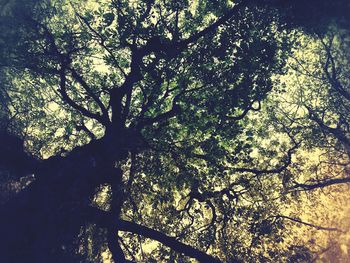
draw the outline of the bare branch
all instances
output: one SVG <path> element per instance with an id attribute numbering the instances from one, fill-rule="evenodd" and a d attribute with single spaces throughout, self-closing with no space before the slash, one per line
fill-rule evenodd
<path id="1" fill-rule="evenodd" d="M 276 218 L 281 218 L 285 219 L 298 223 L 314 228 L 316 228 L 318 230 L 331 231 L 335 231 L 344 233 L 344 231 L 337 228 L 330 227 L 326 227 L 320 226 L 306 222 L 303 221 L 297 218 L 293 218 L 288 216 L 280 215 L 274 216 Z"/>
<path id="2" fill-rule="evenodd" d="M 102 101 L 100 99 L 92 90 L 83 78 L 75 69 L 71 68 L 70 67 L 71 74 L 72 72 L 72 77 L 83 87 L 88 94 L 88 95 L 92 97 L 95 102 L 97 103 L 100 108 L 102 112 L 102 115 L 105 120 L 105 124 L 108 124 L 109 121 L 108 112 Z"/>
<path id="3" fill-rule="evenodd" d="M 91 112 L 82 106 L 78 104 L 73 100 L 70 98 L 67 92 L 66 83 L 66 79 L 65 66 L 62 66 L 61 70 L 60 71 L 60 85 L 59 90 L 58 90 L 62 97 L 63 101 L 79 112 L 83 115 L 89 118 L 92 118 L 96 120 L 102 124 L 106 123 L 105 122 L 101 115 L 94 113 Z"/>
<path id="4" fill-rule="evenodd" d="M 306 190 L 312 190 L 325 187 L 339 184 L 343 184 L 350 183 L 350 177 L 346 177 L 344 178 L 326 179 L 327 180 L 320 181 L 316 183 L 304 184 L 306 183 L 299 183 L 295 182 L 295 184 L 292 188 L 292 189 L 296 189 L 300 188 Z"/>

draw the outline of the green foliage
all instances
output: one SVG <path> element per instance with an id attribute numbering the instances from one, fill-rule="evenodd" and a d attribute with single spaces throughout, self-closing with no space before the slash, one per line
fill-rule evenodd
<path id="1" fill-rule="evenodd" d="M 330 50 L 320 52 L 320 58 L 329 62 L 318 68 L 316 59 L 300 61 L 314 73 L 295 71 L 299 66 L 289 62 L 299 51 L 295 48 L 314 40 L 293 29 L 296 25 L 315 30 L 305 18 L 292 17 L 303 5 L 289 1 L 287 10 L 280 1 L 234 1 L 138 1 L 10 1 L 0 18 L 0 121 L 5 120 L 7 130 L 24 138 L 27 151 L 40 158 L 68 156 L 82 145 L 97 145 L 91 153 L 78 155 L 77 160 L 84 158 L 85 171 L 99 168 L 102 175 L 109 168 L 98 166 L 107 160 L 124 170 L 123 183 L 119 186 L 125 193 L 118 217 L 150 227 L 215 256 L 226 262 L 300 262 L 311 259 L 309 248 L 288 243 L 288 228 L 280 214 L 286 211 L 290 202 L 299 198 L 293 190 L 297 179 L 310 180 L 309 167 L 299 158 L 296 164 L 293 158 L 299 148 L 301 152 L 330 145 L 337 149 L 347 146 L 339 138 L 314 125 L 315 118 L 322 115 L 322 122 L 328 126 L 336 125 L 348 133 L 348 99 L 328 87 L 324 70 L 342 75 L 341 85 L 348 87 L 348 39 L 340 33 Z M 186 258 L 161 245 L 144 253 L 141 247 L 152 246 L 152 242 L 142 237 L 125 233 L 121 237 L 127 244 L 123 246 L 128 258 L 150 262 L 191 262 Z M 90 262 L 100 261 L 108 242 L 105 230 L 93 224 L 82 226 L 76 241 L 83 250 L 74 252 Z M 97 207 L 108 212 L 115 203 L 114 192 L 101 182 L 94 185 Z M 336 71 L 328 52 L 335 52 Z M 292 88 L 304 75 L 302 82 L 306 87 Z M 310 107 L 315 113 L 314 119 L 305 113 Z M 312 52 L 319 52 L 321 46 L 315 43 Z M 104 188 L 108 198 L 99 198 Z M 331 37 L 326 34 L 323 38 L 328 41 Z"/>

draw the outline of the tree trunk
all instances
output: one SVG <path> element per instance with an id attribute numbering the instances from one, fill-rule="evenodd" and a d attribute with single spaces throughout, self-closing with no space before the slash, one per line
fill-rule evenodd
<path id="1" fill-rule="evenodd" d="M 99 140 L 85 146 L 76 148 L 66 157 L 54 157 L 37 164 L 34 172 L 36 180 L 1 207 L 0 230 L 0 256 L 2 262 L 77 262 L 81 260 L 77 255 L 74 244 L 79 233 L 86 220 L 86 211 L 89 207 L 91 199 L 95 192 L 96 187 L 103 183 L 111 183 L 113 191 L 113 208 L 116 219 L 119 218 L 122 201 L 114 201 L 122 196 L 117 190 L 122 188 L 122 171 L 113 167 L 116 160 L 120 160 L 127 155 L 116 149 L 116 154 L 105 153 L 105 140 Z M 118 232 L 114 231 L 114 235 L 116 238 Z"/>

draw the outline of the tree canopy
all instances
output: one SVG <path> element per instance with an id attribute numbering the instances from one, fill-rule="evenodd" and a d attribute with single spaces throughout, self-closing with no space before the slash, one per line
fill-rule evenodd
<path id="1" fill-rule="evenodd" d="M 331 232 L 349 231 L 333 226 L 317 225 L 301 219 L 302 212 L 296 203 L 318 203 L 305 195 L 321 196 L 317 190 L 348 183 L 350 150 L 349 105 L 349 40 L 348 1 L 306 1 L 252 0 L 230 1 L 102 0 L 98 1 L 10 0 L 1 3 L 0 20 L 0 159 L 0 183 L 2 191 L 0 229 L 1 261 L 8 262 L 193 262 L 307 262 L 319 257 L 310 245 L 297 243 L 290 238 L 293 234 L 291 223 Z M 330 188 L 341 192 L 346 188 Z M 311 157 L 321 156 L 318 161 Z"/>

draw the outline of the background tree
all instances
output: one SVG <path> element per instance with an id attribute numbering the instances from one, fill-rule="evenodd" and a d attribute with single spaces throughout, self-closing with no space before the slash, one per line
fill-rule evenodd
<path id="1" fill-rule="evenodd" d="M 315 223 L 324 221 L 338 226 L 342 231 L 330 231 L 329 236 L 319 233 L 305 234 L 310 236 L 311 243 L 307 245 L 311 250 L 320 252 L 314 255 L 314 260 L 320 260 L 320 262 L 342 262 L 348 260 L 347 247 L 348 247 L 347 234 L 348 229 L 346 208 L 348 187 L 346 184 L 349 179 L 349 156 L 347 152 L 348 131 L 346 127 L 348 113 L 346 94 L 348 87 L 348 70 L 349 62 L 347 57 L 348 43 L 348 28 L 340 27 L 333 24 L 324 32 L 317 30 L 311 35 L 300 34 L 299 45 L 295 46 L 286 66 L 287 72 L 280 76 L 280 91 L 269 97 L 267 108 L 275 110 L 270 114 L 269 121 L 289 128 L 296 137 L 302 139 L 301 145 L 295 154 L 292 163 L 288 168 L 288 172 L 284 184 L 291 193 L 299 197 L 293 199 L 298 201 L 299 213 L 292 212 L 294 218 L 307 218 Z M 314 208 L 318 202 L 323 208 L 318 211 Z M 326 210 L 334 210 L 333 215 L 329 214 Z M 337 218 L 338 223 L 334 222 L 334 217 Z"/>

